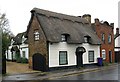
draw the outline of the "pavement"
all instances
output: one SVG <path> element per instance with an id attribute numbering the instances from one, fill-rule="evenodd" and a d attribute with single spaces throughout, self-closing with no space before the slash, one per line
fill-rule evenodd
<path id="1" fill-rule="evenodd" d="M 86 66 L 82 68 L 69 69 L 59 70 L 52 71 L 46 72 L 38 72 L 26 73 L 18 74 L 8 75 L 3 77 L 3 80 L 52 80 L 58 78 L 67 77 L 73 75 L 79 74 L 83 73 L 90 72 L 98 70 L 105 70 L 119 65 L 117 63 L 113 63 L 107 66 Z"/>

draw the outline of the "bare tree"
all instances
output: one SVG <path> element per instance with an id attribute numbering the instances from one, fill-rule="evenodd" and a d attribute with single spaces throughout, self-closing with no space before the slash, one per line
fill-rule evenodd
<path id="1" fill-rule="evenodd" d="M 9 22 L 7 18 L 6 19 L 6 14 L 0 14 L 0 26 L 1 30 L 0 31 L 1 31 L 2 43 L 2 54 L 5 54 L 6 49 L 7 50 L 10 43 L 11 36 L 12 38 L 14 36 L 12 32 L 10 31 L 9 26 Z"/>

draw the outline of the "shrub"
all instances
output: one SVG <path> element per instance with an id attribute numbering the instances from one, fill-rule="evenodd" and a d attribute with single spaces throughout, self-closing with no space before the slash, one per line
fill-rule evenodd
<path id="1" fill-rule="evenodd" d="M 21 63 L 21 58 L 17 58 L 16 61 L 17 63 Z"/>
<path id="2" fill-rule="evenodd" d="M 110 64 L 107 62 L 103 61 L 103 66 L 108 66 Z"/>
<path id="3" fill-rule="evenodd" d="M 21 58 L 21 63 L 28 63 L 28 59 L 26 58 Z"/>

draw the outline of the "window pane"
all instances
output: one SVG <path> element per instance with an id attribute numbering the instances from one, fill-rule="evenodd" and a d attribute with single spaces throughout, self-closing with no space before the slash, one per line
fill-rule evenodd
<path id="1" fill-rule="evenodd" d="M 67 64 L 67 52 L 65 51 L 60 51 L 59 54 L 59 64 Z"/>
<path id="2" fill-rule="evenodd" d="M 106 54 L 105 50 L 102 50 L 102 58 L 105 59 L 106 58 Z"/>
<path id="3" fill-rule="evenodd" d="M 89 51 L 89 62 L 94 62 L 94 51 Z"/>
<path id="4" fill-rule="evenodd" d="M 108 43 L 111 43 L 111 35 L 109 35 L 108 38 Z"/>
<path id="5" fill-rule="evenodd" d="M 38 30 L 35 30 L 34 33 L 34 38 L 35 40 L 39 40 L 39 34 Z"/>
<path id="6" fill-rule="evenodd" d="M 25 51 L 22 51 L 23 57 L 25 57 Z"/>
<path id="7" fill-rule="evenodd" d="M 65 35 L 61 35 L 61 39 L 62 41 L 66 41 L 66 36 Z"/>

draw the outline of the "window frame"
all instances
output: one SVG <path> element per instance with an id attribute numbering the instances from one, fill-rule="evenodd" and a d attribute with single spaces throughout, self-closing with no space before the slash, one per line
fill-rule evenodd
<path id="1" fill-rule="evenodd" d="M 109 44 L 112 43 L 112 35 L 110 33 L 108 36 L 108 42 Z"/>
<path id="2" fill-rule="evenodd" d="M 101 36 L 102 42 L 105 43 L 105 33 L 102 33 Z"/>
<path id="3" fill-rule="evenodd" d="M 61 41 L 63 42 L 67 42 L 67 35 L 63 34 L 61 36 Z"/>
<path id="4" fill-rule="evenodd" d="M 26 52 L 25 51 L 22 51 L 22 57 L 25 58 L 26 56 Z M 24 52 L 24 55 L 23 53 Z"/>
<path id="5" fill-rule="evenodd" d="M 40 34 L 38 29 L 35 29 L 34 32 L 34 41 L 39 41 L 40 37 Z"/>
<path id="6" fill-rule="evenodd" d="M 59 65 L 67 65 L 68 63 L 68 56 L 67 51 L 59 51 Z M 60 55 L 61 52 L 65 52 L 66 54 L 66 58 L 64 59 L 66 59 L 65 63 L 61 63 L 61 62 L 60 58 L 61 60 Z"/>
<path id="7" fill-rule="evenodd" d="M 106 50 L 104 49 L 102 49 L 102 57 L 104 61 L 106 58 Z M 104 51 L 104 55 L 103 53 Z"/>
<path id="8" fill-rule="evenodd" d="M 94 51 L 92 50 L 90 51 L 88 51 L 88 61 L 91 62 L 94 62 Z M 93 52 L 93 55 L 92 53 L 93 57 L 92 61 L 91 61 L 90 56 L 91 55 L 90 52 Z"/>

